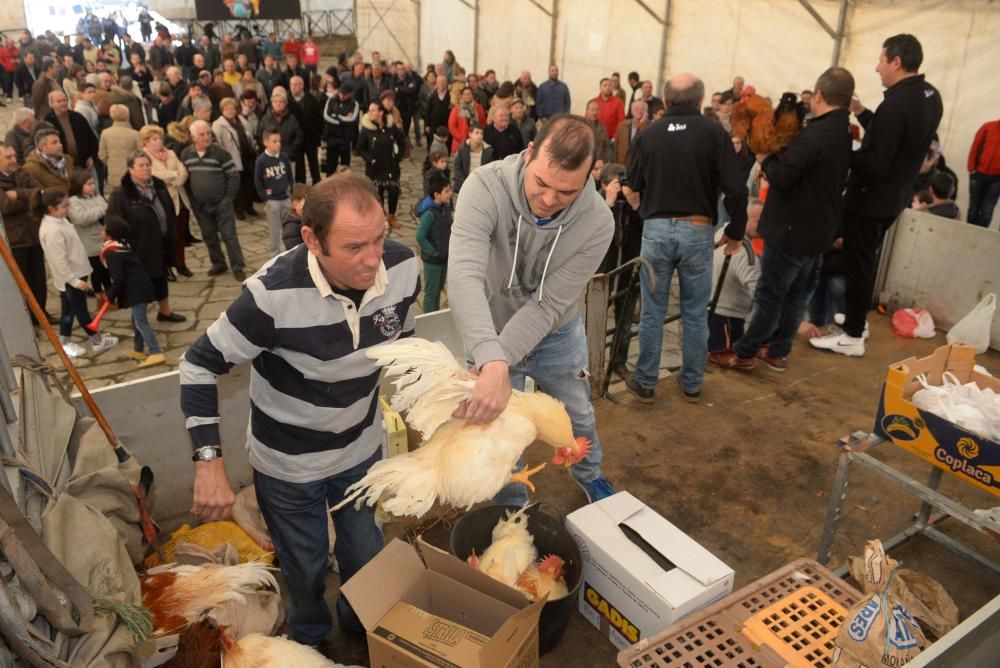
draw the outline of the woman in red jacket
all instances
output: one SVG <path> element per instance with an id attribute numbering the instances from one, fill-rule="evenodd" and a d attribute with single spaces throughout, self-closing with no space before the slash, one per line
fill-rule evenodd
<path id="1" fill-rule="evenodd" d="M 3 47 L 0 47 L 0 84 L 2 84 L 2 92 L 8 98 L 12 98 L 14 77 L 18 62 L 19 49 L 15 43 L 11 40 L 7 40 Z"/>
<path id="2" fill-rule="evenodd" d="M 986 122 L 978 131 L 971 146 L 967 165 L 970 176 L 970 196 L 967 222 L 976 225 L 988 228 L 991 224 L 995 206 L 1000 196 L 1000 120 Z"/>
<path id="3" fill-rule="evenodd" d="M 472 89 L 467 87 L 462 90 L 459 104 L 453 108 L 449 117 L 448 127 L 452 140 L 451 152 L 455 154 L 468 137 L 470 122 L 474 122 L 480 127 L 485 129 L 486 123 L 486 115 L 481 105 L 475 101 Z"/>

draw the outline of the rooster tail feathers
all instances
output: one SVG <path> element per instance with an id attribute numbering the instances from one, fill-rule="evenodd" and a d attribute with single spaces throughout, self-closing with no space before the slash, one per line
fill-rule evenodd
<path id="1" fill-rule="evenodd" d="M 379 500 L 383 500 L 382 510 L 397 516 L 408 515 L 420 517 L 430 510 L 437 498 L 437 479 L 428 466 L 412 453 L 408 453 L 380 461 L 373 465 L 361 480 L 347 488 L 344 499 L 331 509 L 335 512 L 353 501 L 357 509 L 362 505 L 374 506 Z"/>
<path id="2" fill-rule="evenodd" d="M 408 411 L 407 422 L 422 433 L 425 440 L 430 438 L 434 431 L 450 418 L 458 404 L 470 394 L 476 378 L 462 366 L 443 343 L 414 337 L 403 339 L 375 346 L 366 351 L 366 355 L 379 366 L 384 368 L 388 377 L 396 377 L 392 384 L 397 388 L 389 404 L 397 411 Z"/>

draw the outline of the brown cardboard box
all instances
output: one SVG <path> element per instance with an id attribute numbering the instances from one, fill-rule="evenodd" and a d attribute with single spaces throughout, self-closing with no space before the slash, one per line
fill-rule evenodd
<path id="1" fill-rule="evenodd" d="M 543 601 L 530 604 L 521 593 L 473 569 L 454 557 L 418 539 L 418 544 L 426 562 L 426 567 L 414 547 L 395 538 L 382 551 L 343 586 L 342 590 L 368 632 L 369 656 L 372 667 L 533 668 L 538 666 L 538 623 Z"/>

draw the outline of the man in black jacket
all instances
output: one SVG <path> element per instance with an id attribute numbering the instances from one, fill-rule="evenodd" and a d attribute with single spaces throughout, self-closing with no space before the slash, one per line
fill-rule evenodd
<path id="1" fill-rule="evenodd" d="M 832 67 L 819 76 L 811 103 L 813 119 L 780 155 L 757 155 L 770 187 L 758 230 L 766 243 L 761 264 L 761 273 L 754 299 L 753 316 L 745 333 L 731 350 L 718 355 L 719 365 L 740 369 L 751 369 L 759 358 L 774 371 L 783 372 L 803 313 L 819 258 L 834 243 L 842 215 L 843 189 L 847 179 L 851 156 L 851 140 L 848 108 L 854 91 L 854 78 L 845 68 Z"/>
<path id="2" fill-rule="evenodd" d="M 913 35 L 901 34 L 886 39 L 876 69 L 885 88 L 884 99 L 874 114 L 854 98 L 850 107 L 866 131 L 860 149 L 851 156 L 851 173 L 847 187 L 844 222 L 844 256 L 846 279 L 846 310 L 843 331 L 809 340 L 814 347 L 850 356 L 865 355 L 866 315 L 872 302 L 878 253 L 886 232 L 903 209 L 910 204 L 916 178 L 943 114 L 943 105 L 939 92 L 918 73 L 923 57 L 920 42 Z"/>
<path id="3" fill-rule="evenodd" d="M 324 129 L 323 110 L 318 99 L 305 89 L 305 83 L 302 77 L 295 76 L 291 78 L 289 85 L 289 109 L 299 123 L 303 135 L 302 150 L 295 158 L 295 175 L 297 183 L 306 183 L 306 163 L 314 184 L 319 182 L 323 177 L 319 169 L 318 150 Z"/>
<path id="4" fill-rule="evenodd" d="M 665 85 L 666 115 L 635 137 L 624 193 L 631 206 L 638 209 L 644 221 L 641 255 L 655 268 L 655 292 L 644 271 L 642 278 L 642 314 L 639 327 L 639 357 L 634 375 L 627 380 L 627 386 L 643 402 L 652 403 L 659 375 L 664 319 L 668 306 L 671 280 L 675 271 L 679 276 L 683 341 L 682 366 L 678 379 L 687 402 L 698 403 L 707 359 L 708 324 L 706 313 L 711 294 L 714 235 L 712 223 L 717 215 L 720 189 L 731 219 L 722 238 L 727 254 L 739 252 L 746 225 L 748 193 L 744 171 L 732 147 L 731 139 L 723 127 L 700 114 L 705 91 L 703 82 L 692 74 L 677 74 Z"/>
<path id="5" fill-rule="evenodd" d="M 52 126 L 58 134 L 66 153 L 72 157 L 75 164 L 80 167 L 90 169 L 98 160 L 99 141 L 86 118 L 81 114 L 68 108 L 68 101 L 65 94 L 61 91 L 54 91 L 48 94 L 48 103 L 50 110 L 44 120 Z"/>
<path id="6" fill-rule="evenodd" d="M 493 122 L 487 126 L 484 132 L 484 141 L 494 149 L 494 159 L 501 160 L 509 155 L 520 153 L 524 148 L 523 138 L 519 129 L 510 124 L 510 109 L 504 106 L 499 106 L 494 111 Z"/>
<path id="7" fill-rule="evenodd" d="M 350 167 L 351 151 L 357 140 L 360 108 L 353 96 L 354 89 L 352 81 L 345 81 L 340 86 L 336 94 L 329 99 L 323 112 L 324 132 L 327 148 L 325 174 L 331 176 L 339 166 L 346 170 Z"/>
<path id="8" fill-rule="evenodd" d="M 394 75 L 391 81 L 391 89 L 396 93 L 396 106 L 400 111 L 403 127 L 403 133 L 406 138 L 409 134 L 413 115 L 417 105 L 417 99 L 422 83 L 420 78 L 413 70 L 408 70 L 402 62 L 397 61 L 394 65 Z"/>

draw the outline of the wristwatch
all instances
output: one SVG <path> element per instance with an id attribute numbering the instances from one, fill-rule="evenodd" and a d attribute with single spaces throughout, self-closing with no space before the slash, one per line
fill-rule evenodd
<path id="1" fill-rule="evenodd" d="M 215 445 L 209 445 L 196 448 L 192 457 L 192 461 L 196 462 L 203 461 L 205 462 L 214 460 L 222 457 L 222 453 L 221 446 Z"/>

